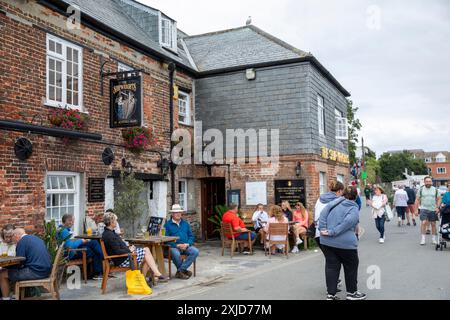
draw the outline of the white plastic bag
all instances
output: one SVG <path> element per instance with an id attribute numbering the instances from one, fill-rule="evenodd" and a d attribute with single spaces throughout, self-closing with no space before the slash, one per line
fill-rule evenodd
<path id="1" fill-rule="evenodd" d="M 393 213 L 391 208 L 389 204 L 386 204 L 385 209 L 388 221 L 393 219 Z"/>

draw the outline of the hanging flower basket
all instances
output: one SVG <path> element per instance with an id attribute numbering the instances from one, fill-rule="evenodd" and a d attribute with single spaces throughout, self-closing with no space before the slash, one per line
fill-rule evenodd
<path id="1" fill-rule="evenodd" d="M 53 126 L 58 127 L 63 129 L 72 130 L 82 131 L 87 129 L 87 126 L 90 119 L 87 114 L 83 113 L 76 109 L 62 108 L 56 108 L 49 111 L 48 117 L 49 121 Z M 66 144 L 71 140 L 68 138 L 63 138 L 64 143 Z"/>
<path id="2" fill-rule="evenodd" d="M 155 144 L 155 140 L 154 135 L 152 129 L 148 128 L 140 127 L 136 127 L 132 128 L 127 128 L 122 131 L 122 135 L 126 143 L 125 146 L 126 148 L 135 154 L 140 154 L 145 151 L 146 147 L 150 146 Z"/>

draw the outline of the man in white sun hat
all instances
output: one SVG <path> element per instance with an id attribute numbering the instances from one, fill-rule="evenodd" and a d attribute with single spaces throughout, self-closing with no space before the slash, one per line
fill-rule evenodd
<path id="1" fill-rule="evenodd" d="M 192 276 L 192 272 L 188 270 L 199 254 L 199 250 L 193 246 L 195 238 L 188 222 L 181 218 L 185 210 L 178 204 L 174 204 L 169 212 L 171 214 L 171 218 L 165 223 L 166 236 L 175 236 L 180 238 L 177 241 L 168 243 L 171 247 L 171 253 L 172 259 L 177 269 L 175 277 L 181 279 L 187 280 Z M 180 254 L 187 255 L 183 262 Z"/>

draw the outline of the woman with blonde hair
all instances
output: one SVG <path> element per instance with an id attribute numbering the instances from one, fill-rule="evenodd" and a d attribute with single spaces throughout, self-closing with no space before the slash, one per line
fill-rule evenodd
<path id="1" fill-rule="evenodd" d="M 285 200 L 281 202 L 281 208 L 283 213 L 288 220 L 288 221 L 292 221 L 292 210 L 289 201 Z"/>
<path id="2" fill-rule="evenodd" d="M 282 208 L 276 205 L 271 208 L 270 213 L 270 217 L 267 224 L 264 227 L 264 231 L 267 235 L 266 240 L 269 240 L 269 237 L 268 233 L 269 233 L 270 224 L 273 223 L 284 223 L 288 224 L 288 220 L 284 214 Z M 281 250 L 281 249 L 285 249 L 283 244 L 275 244 L 277 245 L 273 245 L 268 249 L 271 250 L 272 254 L 275 254 L 277 248 Z M 281 241 L 286 240 L 286 236 L 271 236 L 270 240 L 274 241 Z"/>
<path id="3" fill-rule="evenodd" d="M 377 184 L 374 188 L 374 195 L 372 200 L 368 200 L 368 204 L 371 205 L 373 218 L 375 219 L 375 223 L 376 227 L 380 234 L 379 242 L 380 244 L 384 243 L 385 239 L 385 228 L 384 228 L 386 217 L 386 206 L 388 202 L 388 198 L 385 193 L 382 187 Z"/>
<path id="4" fill-rule="evenodd" d="M 293 212 L 293 222 L 296 223 L 292 226 L 292 230 L 296 238 L 296 242 L 291 252 L 295 253 L 299 252 L 298 245 L 299 245 L 303 242 L 300 238 L 301 235 L 305 235 L 307 231 L 309 224 L 309 213 L 308 211 L 301 202 L 297 202 L 295 208 Z"/>

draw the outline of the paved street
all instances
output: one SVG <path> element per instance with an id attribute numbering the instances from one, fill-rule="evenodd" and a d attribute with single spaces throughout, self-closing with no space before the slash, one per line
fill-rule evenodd
<path id="1" fill-rule="evenodd" d="M 359 275 L 359 289 L 367 294 L 369 299 L 392 299 L 396 300 L 409 299 L 450 299 L 450 274 L 448 266 L 450 261 L 450 250 L 444 251 L 436 251 L 428 238 L 427 246 L 420 246 L 419 226 L 403 227 L 399 228 L 394 221 L 386 224 L 386 244 L 378 244 L 378 236 L 369 209 L 363 208 L 361 215 L 361 225 L 364 230 L 359 249 L 360 262 Z M 272 258 L 279 260 L 280 264 L 262 265 L 254 270 L 221 279 L 218 281 L 178 290 L 174 293 L 158 296 L 157 299 L 213 299 L 249 299 L 254 300 L 293 299 L 297 300 L 325 298 L 324 259 L 321 253 L 312 251 L 307 253 L 300 253 L 303 257 L 287 259 L 280 257 Z M 366 283 L 369 276 L 367 269 L 371 266 L 378 266 L 381 271 L 381 288 L 369 290 Z M 343 292 L 338 295 L 344 299 L 345 286 L 343 286 Z"/>

